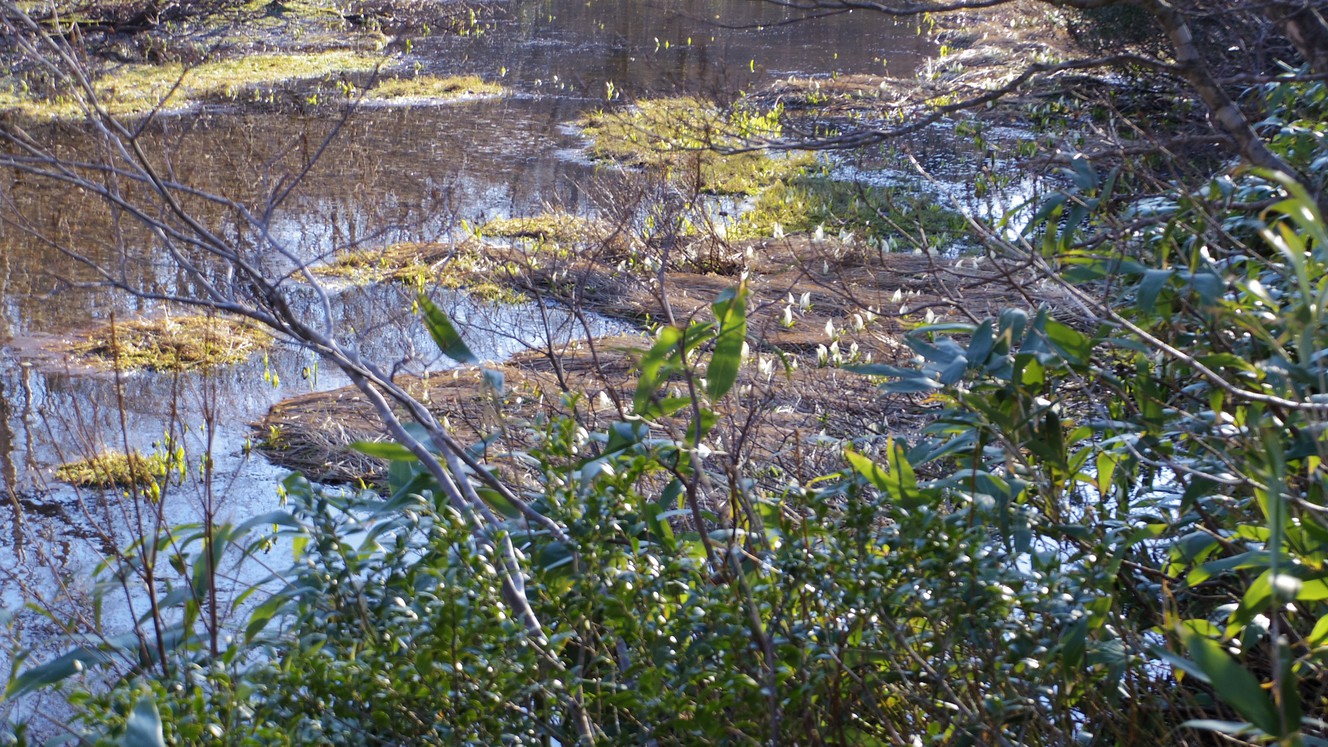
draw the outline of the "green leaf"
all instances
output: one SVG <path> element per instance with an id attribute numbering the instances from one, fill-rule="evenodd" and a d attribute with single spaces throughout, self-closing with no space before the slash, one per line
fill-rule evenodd
<path id="1" fill-rule="evenodd" d="M 718 419 L 716 414 L 712 410 L 701 408 L 698 414 L 688 426 L 686 433 L 688 439 L 695 443 L 699 443 L 712 430 Z"/>
<path id="2" fill-rule="evenodd" d="M 357 441 L 349 444 L 349 448 L 369 456 L 381 458 L 393 461 L 400 461 L 405 462 L 416 461 L 417 457 L 403 445 L 394 442 L 380 441 Z"/>
<path id="3" fill-rule="evenodd" d="M 673 478 L 668 484 L 662 492 L 660 498 L 655 505 L 659 507 L 663 510 L 681 510 L 684 505 L 682 493 L 683 486 L 681 481 L 677 478 Z"/>
<path id="4" fill-rule="evenodd" d="M 976 365 L 985 365 L 995 346 L 996 338 L 993 320 L 987 319 L 980 324 L 972 334 L 968 348 L 965 354 L 966 359 Z"/>
<path id="5" fill-rule="evenodd" d="M 477 487 L 476 491 L 492 508 L 504 516 L 510 519 L 516 519 L 521 518 L 523 514 L 518 506 L 514 504 L 499 492 L 487 487 Z"/>
<path id="6" fill-rule="evenodd" d="M 297 528 L 301 525 L 290 513 L 282 510 L 274 510 L 248 519 L 237 527 L 234 533 L 237 537 L 245 534 L 254 527 L 276 525 Z"/>
<path id="7" fill-rule="evenodd" d="M 1301 587 L 1296 596 L 1297 601 L 1322 601 L 1328 598 L 1328 579 L 1320 578 L 1303 581 Z"/>
<path id="8" fill-rule="evenodd" d="M 693 401 L 687 397 L 662 397 L 657 400 L 648 400 L 643 407 L 637 408 L 636 413 L 640 417 L 653 420 L 670 416 L 691 405 Z"/>
<path id="9" fill-rule="evenodd" d="M 1157 297 L 1162 289 L 1175 274 L 1174 269 L 1153 269 L 1145 272 L 1144 277 L 1139 283 L 1136 293 L 1136 304 L 1139 310 L 1147 314 L 1152 312 L 1155 306 Z"/>
<path id="10" fill-rule="evenodd" d="M 1068 326 L 1054 320 L 1048 319 L 1045 324 L 1045 333 L 1048 341 L 1055 350 L 1070 363 L 1076 365 L 1084 365 L 1089 361 L 1094 347 L 1092 339 Z"/>
<path id="11" fill-rule="evenodd" d="M 1022 234 L 1026 236 L 1033 233 L 1040 225 L 1048 221 L 1054 214 L 1058 215 L 1067 199 L 1067 195 L 1063 193 L 1056 193 L 1050 197 L 1040 206 L 1024 229 Z M 1049 233 L 1053 230 L 1054 226 L 1048 225 Z"/>
<path id="12" fill-rule="evenodd" d="M 154 698 L 150 695 L 146 695 L 139 700 L 126 720 L 126 731 L 120 744 L 124 747 L 165 747 L 165 743 L 160 715 Z"/>
<path id="13" fill-rule="evenodd" d="M 252 641 L 255 636 L 261 632 L 288 600 L 282 594 L 276 594 L 266 600 L 251 613 L 249 621 L 245 629 L 245 641 Z"/>
<path id="14" fill-rule="evenodd" d="M 712 306 L 719 331 L 711 361 L 707 369 L 707 393 L 712 401 L 719 399 L 732 387 L 736 380 L 741 362 L 743 345 L 746 334 L 746 316 L 745 311 L 746 290 L 742 284 L 735 288 L 724 290 Z"/>
<path id="15" fill-rule="evenodd" d="M 1308 645 L 1313 648 L 1317 648 L 1328 642 L 1328 614 L 1324 614 L 1317 622 L 1306 640 Z"/>
<path id="16" fill-rule="evenodd" d="M 1092 167 L 1090 161 L 1084 157 L 1076 157 L 1071 160 L 1072 170 L 1068 172 L 1073 179 L 1077 187 L 1085 191 L 1090 190 L 1098 186 L 1099 180 L 1099 176 Z"/>
<path id="17" fill-rule="evenodd" d="M 634 409 L 639 414 L 649 405 L 663 378 L 666 362 L 677 353 L 677 346 L 683 335 L 683 330 L 674 326 L 661 328 L 657 341 L 642 359 L 634 401 Z"/>
<path id="18" fill-rule="evenodd" d="M 89 665 L 103 661 L 107 658 L 103 653 L 87 647 L 79 647 L 45 664 L 28 669 L 11 681 L 5 691 L 5 698 L 12 698 L 27 694 L 47 686 L 58 683 L 81 672 Z"/>
<path id="19" fill-rule="evenodd" d="M 1060 642 L 1062 660 L 1069 671 L 1077 670 L 1083 661 L 1086 649 L 1088 626 L 1088 618 L 1082 618 L 1067 627 L 1061 635 Z"/>
<path id="20" fill-rule="evenodd" d="M 609 426 L 607 436 L 607 442 L 602 456 L 609 456 L 622 453 L 639 445 L 649 433 L 649 427 L 643 422 L 626 422 L 618 421 Z"/>
<path id="21" fill-rule="evenodd" d="M 424 317 L 424 321 L 431 336 L 442 353 L 456 362 L 464 364 L 472 364 L 480 362 L 466 344 L 448 316 L 426 296 L 422 294 L 418 298 L 418 303 Z"/>
<path id="22" fill-rule="evenodd" d="M 890 497 L 898 506 L 908 509 L 914 508 L 922 502 L 922 496 L 917 487 L 916 479 L 911 466 L 905 457 L 903 445 L 892 440 L 888 446 L 888 460 L 890 472 L 883 470 L 869 458 L 850 449 L 846 450 L 845 455 L 854 471 L 866 479 L 876 488 Z"/>
<path id="23" fill-rule="evenodd" d="M 1207 637 L 1191 631 L 1185 631 L 1183 637 L 1191 658 L 1199 669 L 1203 671 L 1220 698 L 1244 717 L 1266 733 L 1279 738 L 1283 735 L 1276 709 L 1257 678 L 1228 655 L 1219 643 Z"/>

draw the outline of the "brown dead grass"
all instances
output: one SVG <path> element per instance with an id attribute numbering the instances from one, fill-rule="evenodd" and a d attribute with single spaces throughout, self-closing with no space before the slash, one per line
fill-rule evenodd
<path id="1" fill-rule="evenodd" d="M 179 316 L 117 322 L 100 327 L 87 334 L 83 340 L 68 345 L 65 350 L 95 368 L 178 372 L 212 368 L 239 363 L 271 344 L 271 336 L 250 323 L 226 318 L 199 316 Z"/>

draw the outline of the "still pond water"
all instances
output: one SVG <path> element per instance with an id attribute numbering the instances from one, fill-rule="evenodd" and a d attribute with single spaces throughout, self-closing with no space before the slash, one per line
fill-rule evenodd
<path id="1" fill-rule="evenodd" d="M 584 157 L 584 143 L 570 124 L 584 111 L 647 97 L 689 95 L 725 99 L 792 74 L 911 73 L 934 48 L 913 29 L 872 15 L 850 14 L 785 25 L 797 13 L 757 0 L 622 2 L 571 0 L 513 0 L 480 35 L 416 37 L 405 62 L 426 73 L 479 75 L 509 87 L 509 96 L 430 106 L 365 108 L 351 120 L 272 223 L 279 238 L 308 257 L 324 257 L 341 248 L 447 238 L 465 221 L 473 226 L 497 217 L 538 214 L 552 207 L 588 215 L 598 211 L 604 173 Z M 74 491 L 53 479 L 55 466 L 109 447 L 149 449 L 168 432 L 185 432 L 184 445 L 191 455 L 213 452 L 217 476 L 210 486 L 195 478 L 171 489 L 164 503 L 168 522 L 193 521 L 205 503 L 216 506 L 219 519 L 237 521 L 275 507 L 282 471 L 245 451 L 248 426 L 281 398 L 346 383 L 300 350 L 276 348 L 268 357 L 204 375 L 133 374 L 122 377 L 76 369 L 45 351 L 58 341 L 105 320 L 162 314 L 163 310 L 125 295 L 76 287 L 90 278 L 82 266 L 30 237 L 23 227 L 58 237 L 93 258 L 110 257 L 123 242 L 122 226 L 83 196 L 21 179 L 5 178 L 0 220 L 0 605 L 13 610 L 29 593 L 44 596 L 68 582 L 75 598 L 87 589 L 88 571 L 113 542 L 124 543 L 139 530 L 139 515 L 116 495 Z M 326 118 L 211 109 L 166 116 L 150 135 L 149 149 L 168 159 L 177 179 L 246 202 L 258 201 L 279 175 L 296 172 L 335 124 Z M 402 291 L 391 287 L 343 287 L 332 298 L 338 319 L 362 341 L 367 358 L 390 362 L 430 350 Z M 521 349 L 538 326 L 533 308 L 493 308 L 454 294 L 448 304 L 481 358 L 500 359 Z M 138 287 L 189 291 L 146 240 L 126 269 Z M 45 134 L 69 155 L 86 147 L 80 128 L 67 125 Z M 207 215 L 225 235 L 229 219 L 220 212 Z M 592 333 L 619 331 L 620 327 L 600 320 Z M 62 609 L 70 599 L 51 597 L 47 603 Z"/>

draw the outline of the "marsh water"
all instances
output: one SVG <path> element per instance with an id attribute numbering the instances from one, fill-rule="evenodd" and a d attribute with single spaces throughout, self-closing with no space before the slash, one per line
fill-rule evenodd
<path id="1" fill-rule="evenodd" d="M 256 113 L 240 107 L 202 108 L 161 117 L 147 135 L 149 151 L 161 155 L 177 179 L 245 203 L 259 204 L 278 182 L 318 158 L 302 184 L 274 213 L 271 226 L 279 240 L 306 259 L 326 258 L 339 249 L 448 238 L 462 225 L 555 208 L 590 215 L 603 208 L 605 168 L 589 162 L 573 123 L 581 112 L 650 97 L 690 95 L 727 100 L 781 76 L 873 73 L 908 74 L 934 50 L 915 29 L 872 15 L 848 14 L 790 24 L 797 12 L 756 0 L 623 1 L 513 0 L 475 34 L 414 35 L 401 63 L 422 72 L 479 75 L 509 88 L 506 97 L 426 105 L 363 108 L 342 126 L 336 114 Z M 0 187 L 0 561 L 0 603 L 10 610 L 31 598 L 72 615 L 90 591 L 90 570 L 116 545 L 129 541 L 153 516 L 117 492 L 77 491 L 53 478 L 57 465 L 110 448 L 150 450 L 169 433 L 194 457 L 210 452 L 216 468 L 210 482 L 193 475 L 162 498 L 168 523 L 195 521 L 208 505 L 222 521 L 239 521 L 277 506 L 282 471 L 249 451 L 250 425 L 280 398 L 346 383 L 300 349 L 278 347 L 243 364 L 202 374 L 108 373 L 77 366 L 51 351 L 98 323 L 179 312 L 88 283 L 96 280 L 77 258 L 33 237 L 51 236 L 88 258 L 103 260 L 134 246 L 119 267 L 134 287 L 189 292 L 156 245 L 82 193 L 6 174 Z M 365 356 L 388 363 L 415 358 L 439 365 L 401 287 L 332 285 L 337 321 L 361 340 Z M 529 344 L 546 324 L 533 307 L 495 307 L 453 292 L 443 299 L 480 357 L 499 360 Z M 88 147 L 86 132 L 76 125 L 54 125 L 40 135 L 70 155 Z M 621 331 L 621 325 L 600 319 L 577 328 L 555 314 L 552 324 L 565 337 Z M 203 210 L 221 234 L 231 229 L 225 212 Z"/>

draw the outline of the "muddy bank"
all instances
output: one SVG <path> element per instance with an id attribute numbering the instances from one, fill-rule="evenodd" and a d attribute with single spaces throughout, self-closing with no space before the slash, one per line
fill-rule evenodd
<path id="1" fill-rule="evenodd" d="M 618 246 L 552 250 L 547 247 L 490 247 L 491 260 L 471 278 L 475 283 L 507 283 L 527 293 L 633 322 L 683 321 L 706 311 L 719 293 L 745 279 L 748 287 L 750 342 L 760 349 L 808 355 L 835 342 L 845 355 L 852 346 L 857 352 L 857 359 L 893 360 L 903 349 L 897 338 L 911 325 L 930 319 L 976 321 L 1012 306 L 1030 308 L 1045 303 L 1074 314 L 1059 292 L 1016 263 L 981 257 L 946 257 L 934 254 L 893 253 L 839 240 L 805 235 L 729 242 L 700 238 L 677 247 L 641 246 L 626 257 Z M 480 265 L 453 258 L 463 273 Z"/>
<path id="2" fill-rule="evenodd" d="M 484 443 L 484 461 L 519 480 L 523 469 L 507 455 L 535 447 L 542 424 L 555 417 L 571 417 L 592 432 L 630 417 L 638 361 L 651 342 L 645 337 L 613 337 L 575 343 L 562 348 L 518 354 L 504 364 L 489 368 L 502 373 L 506 388 L 500 395 L 491 389 L 480 368 L 464 368 L 427 377 L 402 377 L 397 381 L 428 405 L 463 443 Z M 722 402 L 712 440 L 730 451 L 722 458 L 777 484 L 816 469 L 816 460 L 838 458 L 838 446 L 824 446 L 838 439 L 868 437 L 872 434 L 917 434 L 925 421 L 927 406 L 917 397 L 882 397 L 871 378 L 832 367 L 821 367 L 758 353 L 742 370 L 733 394 Z M 381 426 L 375 413 L 357 389 L 349 387 L 284 400 L 254 426 L 259 450 L 278 465 L 302 472 L 311 479 L 327 483 L 378 484 L 385 478 L 386 462 L 350 450 L 351 442 L 381 440 Z M 686 423 L 662 421 L 656 436 L 680 435 Z"/>
<path id="3" fill-rule="evenodd" d="M 927 321 L 976 321 L 1010 307 L 1057 306 L 1058 293 L 1017 266 L 992 260 L 884 253 L 834 240 L 802 236 L 740 242 L 726 246 L 727 272 L 702 273 L 685 252 L 660 252 L 655 258 L 665 272 L 643 273 L 644 255 L 632 270 L 617 245 L 604 250 L 605 259 L 588 250 L 555 249 L 545 244 L 499 247 L 473 243 L 435 247 L 429 252 L 453 278 L 474 272 L 474 282 L 509 283 L 529 294 L 633 321 L 707 320 L 714 297 L 746 278 L 751 358 L 742 368 L 735 394 L 724 401 L 718 440 L 741 444 L 735 459 L 742 464 L 769 465 L 768 475 L 785 476 L 805 467 L 821 443 L 883 435 L 917 435 L 929 414 L 925 397 L 882 396 L 872 379 L 846 371 L 842 366 L 873 361 L 904 363 L 913 355 L 901 340 L 908 328 Z M 399 380 L 413 395 L 428 403 L 464 442 L 485 443 L 491 455 L 524 450 L 534 445 L 534 431 L 551 417 L 571 416 L 592 431 L 629 416 L 639 358 L 651 342 L 647 336 L 601 338 L 527 351 L 491 368 L 502 373 L 506 389 L 500 396 L 489 388 L 479 367 Z M 348 449 L 350 442 L 381 439 L 379 420 L 357 389 L 348 387 L 284 400 L 254 427 L 259 450 L 280 466 L 299 470 L 315 481 L 338 483 L 381 481 L 386 463 Z M 500 253 L 483 266 L 466 258 L 468 252 Z M 1072 307 L 1061 305 L 1062 316 L 1072 316 Z"/>

